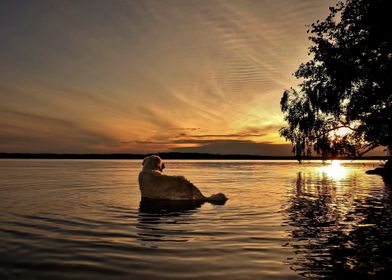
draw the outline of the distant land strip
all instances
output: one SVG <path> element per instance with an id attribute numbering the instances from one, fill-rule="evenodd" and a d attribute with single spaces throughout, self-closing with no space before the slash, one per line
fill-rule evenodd
<path id="1" fill-rule="evenodd" d="M 267 156 L 255 155 L 233 154 L 220 154 L 198 153 L 161 152 L 160 152 L 159 153 L 139 154 L 122 153 L 100 154 L 90 154 L 62 153 L 0 153 L 0 159 L 109 159 L 142 159 L 147 156 L 154 154 L 158 155 L 164 159 L 196 159 L 204 160 L 211 159 L 234 160 L 296 160 L 296 156 Z M 338 157 L 333 159 L 347 159 L 352 160 L 356 159 L 371 160 L 385 160 L 389 158 L 386 156 L 373 156 L 369 157 L 356 158 L 348 157 Z M 321 157 L 306 157 L 301 160 L 321 160 Z"/>

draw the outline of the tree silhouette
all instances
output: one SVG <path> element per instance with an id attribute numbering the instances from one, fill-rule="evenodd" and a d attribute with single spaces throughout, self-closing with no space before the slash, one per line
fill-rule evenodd
<path id="1" fill-rule="evenodd" d="M 313 151 L 325 158 L 341 155 L 360 156 L 377 147 L 384 146 L 391 152 L 392 146 L 392 111 L 391 107 L 392 103 L 391 85 L 392 81 L 392 18 L 389 13 L 389 0 L 348 0 L 330 7 L 330 13 L 324 21 L 317 21 L 310 26 L 308 31 L 312 44 L 309 50 L 310 60 L 300 65 L 294 76 L 301 81 L 298 86 L 284 91 L 281 101 L 281 108 L 288 125 L 280 130 L 280 135 L 293 143 L 293 151 L 299 159 L 304 156 L 310 155 Z"/>

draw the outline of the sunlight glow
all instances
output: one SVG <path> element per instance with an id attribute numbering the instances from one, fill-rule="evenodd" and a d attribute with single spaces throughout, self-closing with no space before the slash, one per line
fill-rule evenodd
<path id="1" fill-rule="evenodd" d="M 340 137 L 342 137 L 346 135 L 351 133 L 352 132 L 351 129 L 350 129 L 346 127 L 343 127 L 338 129 L 333 133 L 336 135 Z"/>
<path id="2" fill-rule="evenodd" d="M 338 160 L 332 160 L 331 164 L 327 166 L 321 168 L 321 172 L 327 175 L 331 178 L 335 180 L 339 180 L 344 179 L 347 173 L 347 168 L 341 166 L 341 162 Z"/>
<path id="3" fill-rule="evenodd" d="M 342 128 L 339 128 L 330 132 L 329 135 L 332 139 L 339 139 L 343 137 L 352 133 L 352 130 L 350 128 L 344 127 L 340 127 Z"/>

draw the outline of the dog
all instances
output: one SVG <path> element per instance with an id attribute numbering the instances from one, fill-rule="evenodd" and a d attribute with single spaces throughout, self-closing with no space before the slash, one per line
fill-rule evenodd
<path id="1" fill-rule="evenodd" d="M 142 199 L 178 200 L 199 201 L 204 201 L 216 203 L 224 203 L 228 198 L 222 193 L 215 194 L 208 197 L 204 196 L 198 188 L 183 176 L 172 176 L 163 174 L 162 172 L 165 167 L 164 163 L 160 157 L 156 155 L 152 155 L 143 159 L 142 166 L 142 170 L 139 174 L 138 178 Z"/>

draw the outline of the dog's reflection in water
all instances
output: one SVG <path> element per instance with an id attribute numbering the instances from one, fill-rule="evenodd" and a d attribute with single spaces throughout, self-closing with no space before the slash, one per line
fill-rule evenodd
<path id="1" fill-rule="evenodd" d="M 189 200 L 166 200 L 142 198 L 140 202 L 137 228 L 139 229 L 138 236 L 141 241 L 145 242 L 149 242 L 148 246 L 157 246 L 156 242 L 168 241 L 175 242 L 186 242 L 189 238 L 189 233 L 192 229 L 192 225 L 189 221 L 191 218 L 203 204 L 208 202 L 203 201 Z M 218 205 L 224 205 L 226 201 L 221 201 L 218 203 L 211 203 Z"/>
<path id="2" fill-rule="evenodd" d="M 201 207 L 205 202 L 201 201 L 191 200 L 174 200 L 158 199 L 154 199 L 142 198 L 140 202 L 139 212 L 162 215 L 171 215 L 176 213 L 178 214 L 187 212 Z"/>

